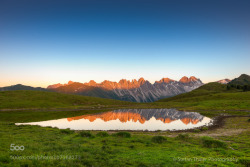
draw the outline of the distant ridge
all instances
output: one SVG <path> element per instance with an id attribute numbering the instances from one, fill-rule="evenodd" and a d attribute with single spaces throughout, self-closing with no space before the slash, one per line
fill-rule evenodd
<path id="1" fill-rule="evenodd" d="M 49 91 L 47 89 L 39 87 L 35 87 L 27 86 L 20 84 L 16 84 L 18 85 L 14 85 L 5 87 L 0 87 L 0 91 L 7 91 L 22 90 L 29 90 L 44 91 Z"/>
<path id="2" fill-rule="evenodd" d="M 223 79 L 216 82 L 223 84 L 227 84 L 232 80 L 228 79 Z"/>

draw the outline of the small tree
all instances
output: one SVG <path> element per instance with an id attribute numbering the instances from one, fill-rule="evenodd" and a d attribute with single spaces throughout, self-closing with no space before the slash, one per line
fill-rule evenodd
<path id="1" fill-rule="evenodd" d="M 246 92 L 246 91 L 250 91 L 250 85 L 244 85 L 243 87 L 243 91 Z"/>

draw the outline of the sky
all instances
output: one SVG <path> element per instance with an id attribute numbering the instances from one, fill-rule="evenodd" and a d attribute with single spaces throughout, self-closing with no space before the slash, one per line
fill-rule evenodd
<path id="1" fill-rule="evenodd" d="M 92 80 L 100 83 L 104 80 L 117 81 L 121 79 L 138 79 L 142 77 L 151 82 L 167 77 L 178 80 L 183 76 L 194 76 L 201 79 L 205 83 L 215 81 L 226 78 L 233 79 L 244 73 L 250 75 L 250 0 L 135 0 L 26 0 L 0 0 L 0 87 L 18 84 L 45 87 L 51 84 L 68 82 L 70 80 L 83 83 Z"/>

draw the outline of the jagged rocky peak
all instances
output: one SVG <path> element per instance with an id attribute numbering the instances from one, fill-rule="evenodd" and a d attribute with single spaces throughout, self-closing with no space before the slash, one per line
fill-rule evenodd
<path id="1" fill-rule="evenodd" d="M 188 83 L 189 82 L 189 78 L 185 76 L 183 77 L 178 81 L 184 83 Z"/>
<path id="2" fill-rule="evenodd" d="M 184 83 L 188 83 L 192 81 L 197 81 L 198 79 L 196 77 L 192 76 L 189 78 L 185 76 L 183 77 L 178 81 Z"/>
<path id="3" fill-rule="evenodd" d="M 103 86 L 108 86 L 113 85 L 111 84 L 116 82 L 112 82 L 108 80 L 105 80 L 99 84 Z"/>
<path id="4" fill-rule="evenodd" d="M 139 82 L 135 79 L 132 79 L 132 80 L 131 84 L 136 85 L 138 87 L 139 86 Z"/>
<path id="5" fill-rule="evenodd" d="M 121 79 L 119 82 L 119 84 L 126 84 L 131 81 L 128 80 L 128 81 L 125 79 Z"/>
<path id="6" fill-rule="evenodd" d="M 155 82 L 158 83 L 167 83 L 175 81 L 169 78 L 163 78 L 160 80 Z"/>
<path id="7" fill-rule="evenodd" d="M 49 89 L 54 89 L 62 86 L 64 85 L 59 83 L 57 84 L 50 85 L 46 88 Z"/>
<path id="8" fill-rule="evenodd" d="M 142 78 L 138 79 L 140 80 L 132 79 L 131 81 L 126 79 L 122 79 L 118 82 L 114 82 L 107 80 L 102 81 L 104 82 L 98 83 L 97 83 L 93 80 L 90 81 L 86 83 L 84 83 L 85 85 L 90 86 L 100 87 L 111 90 L 114 89 L 132 89 L 137 88 L 144 84 L 146 81 Z"/>
<path id="9" fill-rule="evenodd" d="M 114 86 L 116 86 L 116 82 L 112 82 L 107 80 L 105 80 L 99 84 L 100 87 L 104 87 L 106 89 L 111 89 L 109 90 L 113 89 Z"/>
<path id="10" fill-rule="evenodd" d="M 68 85 L 73 84 L 75 82 L 71 81 L 68 81 L 68 84 L 65 85 Z"/>
<path id="11" fill-rule="evenodd" d="M 132 83 L 137 83 L 139 82 L 135 79 L 132 79 Z"/>
<path id="12" fill-rule="evenodd" d="M 94 80 L 90 80 L 88 83 L 84 83 L 85 85 L 90 86 L 96 86 L 97 84 Z"/>
<path id="13" fill-rule="evenodd" d="M 91 80 L 90 79 L 89 84 L 94 85 L 97 83 L 93 80 Z"/>
<path id="14" fill-rule="evenodd" d="M 189 81 L 197 81 L 198 79 L 196 77 L 192 76 L 189 78 Z"/>
<path id="15" fill-rule="evenodd" d="M 145 83 L 146 82 L 144 78 L 142 76 L 138 81 L 139 85 L 141 85 Z"/>
<path id="16" fill-rule="evenodd" d="M 76 82 L 74 82 L 70 80 L 71 81 L 67 81 L 69 82 L 65 84 L 58 83 L 53 85 L 50 85 L 46 88 L 49 89 L 55 89 L 62 86 L 66 86 L 74 83 Z"/>
<path id="17" fill-rule="evenodd" d="M 119 88 L 124 89 L 131 89 L 140 87 L 141 85 L 145 83 L 145 80 L 142 78 L 141 78 L 137 81 L 136 79 L 132 79 L 132 81 L 124 79 L 120 80 L 119 83 Z"/>

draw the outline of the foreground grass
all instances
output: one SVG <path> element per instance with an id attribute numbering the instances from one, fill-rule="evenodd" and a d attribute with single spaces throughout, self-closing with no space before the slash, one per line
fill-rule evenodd
<path id="1" fill-rule="evenodd" d="M 68 130 L 61 130 L 56 128 L 33 126 L 17 126 L 12 122 L 29 122 L 33 121 L 53 119 L 78 115 L 87 114 L 90 112 L 100 112 L 98 111 L 84 111 L 66 112 L 62 111 L 50 112 L 43 112 L 19 111 L 19 117 L 16 111 L 0 112 L 0 141 L 1 145 L 0 154 L 0 166 L 81 166 L 173 166 L 245 166 L 249 165 L 249 147 L 250 143 L 249 136 L 249 117 L 238 117 L 226 119 L 225 126 L 215 130 L 203 129 L 199 131 L 183 133 L 184 132 L 130 132 L 132 133 L 124 132 L 115 133 L 99 132 L 96 131 L 92 132 L 85 131 L 79 132 Z M 23 151 L 10 151 L 10 144 L 26 147 Z"/>
<path id="2" fill-rule="evenodd" d="M 104 132 L 76 132 L 68 130 L 60 130 L 56 128 L 32 126 L 15 126 L 13 122 L 27 122 L 40 121 L 70 117 L 99 112 L 108 110 L 104 108 L 177 108 L 181 110 L 199 110 L 200 113 L 207 116 L 216 116 L 220 114 L 239 115 L 250 115 L 248 112 L 238 110 L 250 110 L 250 92 L 226 91 L 223 85 L 209 85 L 185 94 L 163 100 L 160 102 L 139 104 L 99 98 L 62 94 L 50 92 L 22 91 L 0 92 L 0 109 L 51 108 L 57 108 L 55 111 L 0 111 L 0 166 L 90 166 L 249 166 L 249 140 L 249 117 L 244 117 L 228 118 L 224 127 L 214 130 L 204 129 L 182 134 L 175 132 L 139 132 L 127 133 L 122 132 L 113 134 Z M 25 147 L 24 151 L 10 151 L 11 144 Z M 58 108 L 69 108 L 67 109 L 85 108 L 85 110 L 80 111 L 61 111 Z M 98 108 L 100 110 L 92 110 Z"/>

